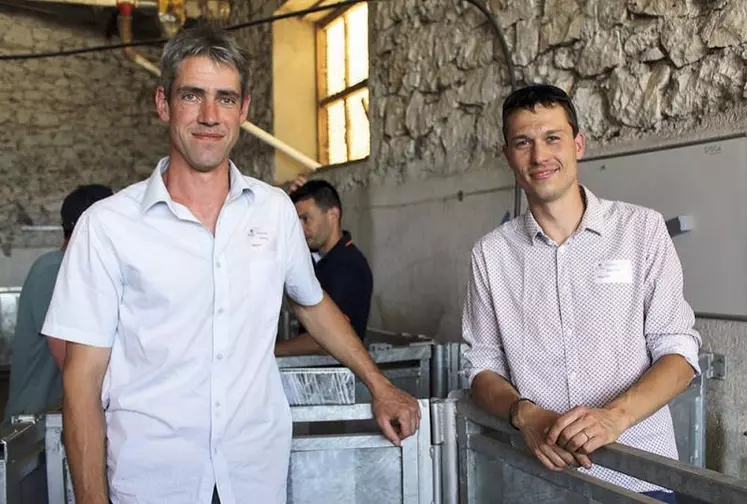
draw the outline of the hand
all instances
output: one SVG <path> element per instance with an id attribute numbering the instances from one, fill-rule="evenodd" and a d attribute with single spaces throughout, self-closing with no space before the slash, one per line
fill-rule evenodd
<path id="1" fill-rule="evenodd" d="M 544 466 L 554 471 L 559 471 L 571 467 L 577 467 L 581 465 L 588 469 L 591 468 L 591 460 L 584 454 L 571 452 L 554 443 L 548 441 L 548 432 L 561 415 L 555 412 L 541 408 L 529 402 L 521 402 L 516 415 L 516 423 L 524 438 L 525 442 L 530 450 Z"/>
<path id="2" fill-rule="evenodd" d="M 307 178 L 303 175 L 298 175 L 294 181 L 291 184 L 289 188 L 289 193 L 291 193 L 297 190 L 305 184 L 307 183 Z"/>
<path id="3" fill-rule="evenodd" d="M 610 409 L 603 409 L 580 407 L 576 407 L 559 417 L 547 434 L 546 442 L 555 443 L 569 451 L 588 455 L 600 447 L 610 444 L 616 441 L 622 433 L 630 426 L 628 421 L 622 414 Z"/>
<path id="4" fill-rule="evenodd" d="M 372 410 L 378 425 L 384 435 L 397 446 L 401 446 L 401 441 L 412 435 L 417 431 L 421 417 L 420 409 L 416 400 L 409 394 L 388 383 L 373 395 Z"/>

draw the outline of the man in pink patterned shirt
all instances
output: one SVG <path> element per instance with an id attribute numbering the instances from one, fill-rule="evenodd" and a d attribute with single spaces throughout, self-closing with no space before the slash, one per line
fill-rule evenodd
<path id="1" fill-rule="evenodd" d="M 600 199 L 579 183 L 577 164 L 585 152 L 585 136 L 579 132 L 575 108 L 565 92 L 553 86 L 535 85 L 515 91 L 503 105 L 504 153 L 528 199 L 529 211 L 483 237 L 472 250 L 470 279 L 463 314 L 463 335 L 469 346 L 465 366 L 475 399 L 483 409 L 508 420 L 521 431 L 528 447 L 547 468 L 557 470 L 580 465 L 597 477 L 666 502 L 676 502 L 671 491 L 592 464 L 590 455 L 603 445 L 618 442 L 674 459 L 678 456 L 668 403 L 688 386 L 698 370 L 698 352 L 702 339 L 693 328 L 695 314 L 684 299 L 681 265 L 660 213 L 630 204 Z"/>

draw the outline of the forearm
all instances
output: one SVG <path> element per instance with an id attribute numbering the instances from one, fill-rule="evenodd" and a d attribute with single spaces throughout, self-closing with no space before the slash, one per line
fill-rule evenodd
<path id="1" fill-rule="evenodd" d="M 77 504 L 109 504 L 105 457 L 105 424 L 103 412 L 99 398 L 88 395 L 87 397 L 77 391 L 66 386 L 63 398 L 63 430 L 66 455 L 70 467 Z"/>
<path id="2" fill-rule="evenodd" d="M 694 376 L 694 371 L 685 358 L 679 355 L 665 355 L 656 362 L 634 385 L 605 407 L 624 420 L 624 425 L 629 428 L 659 410 L 687 388 Z"/>
<path id="3" fill-rule="evenodd" d="M 480 407 L 487 412 L 508 420 L 509 410 L 514 401 L 520 397 L 515 388 L 505 379 L 496 373 L 488 370 L 479 373 L 472 382 L 471 389 L 475 400 Z"/>
<path id="4" fill-rule="evenodd" d="M 310 355 L 327 353 L 323 347 L 308 333 L 304 332 L 296 337 L 286 340 L 278 341 L 275 346 L 275 356 L 281 356 Z"/>
<path id="5" fill-rule="evenodd" d="M 375 364 L 345 317 L 331 299 L 325 294 L 322 302 L 313 306 L 292 305 L 299 321 L 317 343 L 344 365 L 350 368 L 369 389 L 373 394 L 378 387 L 391 385 Z"/>

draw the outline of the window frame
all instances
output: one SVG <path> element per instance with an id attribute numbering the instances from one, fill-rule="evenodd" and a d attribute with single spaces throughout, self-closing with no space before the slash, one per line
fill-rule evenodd
<path id="1" fill-rule="evenodd" d="M 342 101 L 345 111 L 345 129 L 346 159 L 338 164 L 344 164 L 368 158 L 370 154 L 370 139 L 371 131 L 370 122 L 369 105 L 364 103 L 364 111 L 368 120 L 369 150 L 365 156 L 355 159 L 351 158 L 352 140 L 352 130 L 350 126 L 352 122 L 349 109 L 345 101 L 349 96 L 364 89 L 369 90 L 370 60 L 370 53 L 367 58 L 368 69 L 366 78 L 351 85 L 349 81 L 348 62 L 348 22 L 344 14 L 362 4 L 355 4 L 338 8 L 316 23 L 316 44 L 317 106 L 317 131 L 319 160 L 322 165 L 330 165 L 330 161 L 327 108 L 330 104 Z M 326 27 L 341 18 L 343 19 L 344 33 L 343 39 L 345 45 L 344 50 L 345 56 L 344 67 L 345 89 L 327 97 L 327 60 Z M 368 23 L 366 27 L 368 41 Z"/>

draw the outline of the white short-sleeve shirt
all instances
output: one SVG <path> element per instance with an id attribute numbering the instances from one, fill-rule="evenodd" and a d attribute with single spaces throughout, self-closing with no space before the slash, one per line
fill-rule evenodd
<path id="1" fill-rule="evenodd" d="M 273 352 L 284 287 L 293 301 L 306 306 L 320 303 L 322 295 L 293 204 L 281 190 L 240 174 L 232 163 L 230 170 L 230 191 L 219 216 L 214 236 L 183 206 L 171 200 L 161 176 L 168 167 L 168 158 L 161 160 L 151 177 L 93 205 L 78 221 L 63 262 L 42 333 L 46 335 L 88 345 L 112 348 L 102 392 L 107 428 L 107 461 L 111 499 L 114 504 L 162 504 L 209 503 L 216 484 L 223 504 L 250 502 L 284 503 L 291 438 L 291 419 Z"/>

